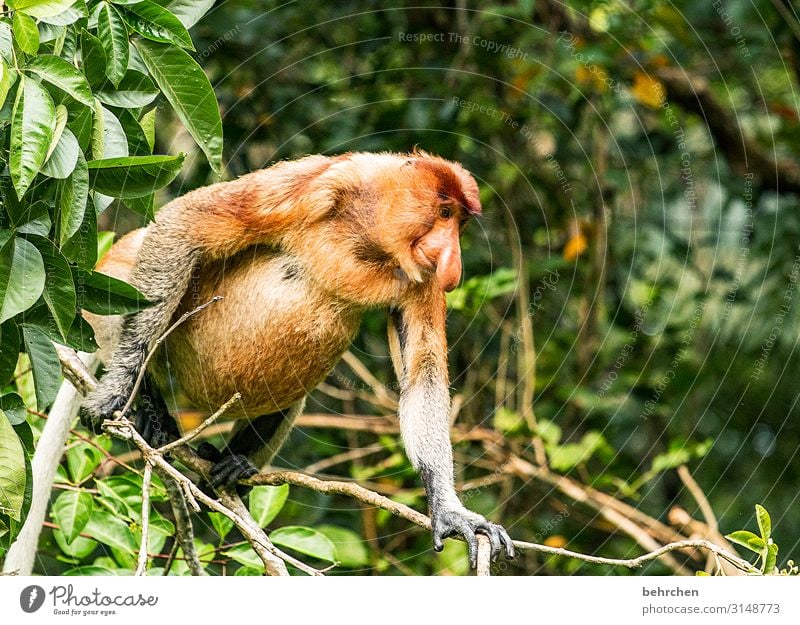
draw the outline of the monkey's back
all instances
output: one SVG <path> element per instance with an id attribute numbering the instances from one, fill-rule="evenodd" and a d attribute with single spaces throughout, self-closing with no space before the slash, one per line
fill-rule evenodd
<path id="1" fill-rule="evenodd" d="M 322 290 L 290 255 L 263 247 L 252 247 L 233 257 L 201 266 L 195 272 L 175 318 L 220 294 L 223 298 L 189 319 L 172 333 L 151 368 L 162 388 L 174 382 L 193 405 L 212 412 L 238 391 L 243 401 L 225 414 L 226 418 L 252 418 L 282 409 L 305 396 L 328 374 L 352 340 L 361 321 L 362 310 L 334 298 Z M 131 249 L 141 244 L 142 236 L 129 235 L 118 242 L 98 269 L 124 279 L 130 276 L 120 269 L 131 254 Z M 98 318 L 91 316 L 90 320 L 97 329 Z M 103 334 L 113 337 L 114 333 L 107 330 Z"/>

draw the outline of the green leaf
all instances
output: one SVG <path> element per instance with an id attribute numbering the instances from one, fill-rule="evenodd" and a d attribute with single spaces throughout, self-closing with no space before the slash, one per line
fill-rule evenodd
<path id="1" fill-rule="evenodd" d="M 143 130 L 151 152 L 154 150 L 155 142 L 155 107 L 140 117 L 139 123 L 142 129 Z"/>
<path id="2" fill-rule="evenodd" d="M 66 242 L 62 246 L 62 251 L 69 261 L 77 264 L 81 269 L 91 270 L 95 265 L 97 261 L 97 249 L 98 245 L 97 234 L 97 214 L 93 206 L 90 206 L 83 211 L 83 220 L 77 232 Z"/>
<path id="3" fill-rule="evenodd" d="M 127 28 L 118 10 L 110 4 L 104 3 L 98 15 L 97 33 L 106 54 L 107 63 L 106 68 L 106 74 L 113 84 L 118 85 L 127 71 L 129 59 L 129 44 Z"/>
<path id="4" fill-rule="evenodd" d="M 172 0 L 166 4 L 166 9 L 176 16 L 187 29 L 194 25 L 213 7 L 215 0 Z"/>
<path id="5" fill-rule="evenodd" d="M 760 553 L 766 546 L 765 541 L 760 537 L 749 531 L 744 530 L 740 530 L 727 535 L 726 538 L 732 542 L 740 545 L 756 553 Z"/>
<path id="6" fill-rule="evenodd" d="M 57 87 L 84 105 L 92 106 L 94 102 L 90 86 L 83 74 L 69 62 L 59 57 L 52 55 L 40 55 L 29 62 L 25 69 L 38 75 L 44 80 Z"/>
<path id="7" fill-rule="evenodd" d="M 75 0 L 71 6 L 62 12 L 52 15 L 41 16 L 40 21 L 48 24 L 64 26 L 73 24 L 79 20 L 88 17 L 88 10 L 85 0 Z"/>
<path id="8" fill-rule="evenodd" d="M 0 19 L 0 57 L 8 64 L 14 64 L 13 42 L 14 38 L 12 32 L 12 28 L 11 23 Z"/>
<path id="9" fill-rule="evenodd" d="M 96 96 L 102 102 L 108 105 L 123 108 L 139 108 L 148 105 L 155 99 L 159 92 L 148 76 L 135 70 L 129 70 L 121 80 L 116 88 L 111 89 L 105 88 L 98 90 Z"/>
<path id="10" fill-rule="evenodd" d="M 12 83 L 12 76 L 11 71 L 4 60 L 0 57 L 0 109 L 5 102 Z"/>
<path id="11" fill-rule="evenodd" d="M 101 511 L 95 511 L 86 526 L 84 532 L 96 540 L 112 548 L 121 550 L 125 553 L 132 554 L 136 553 L 138 546 L 131 530 L 127 523 L 115 516 L 109 513 Z"/>
<path id="12" fill-rule="evenodd" d="M 68 9 L 74 4 L 76 0 L 7 0 L 6 4 L 13 10 L 20 11 L 28 15 L 38 18 L 48 17 L 60 14 Z"/>
<path id="13" fill-rule="evenodd" d="M 198 64 L 184 51 L 176 47 L 144 40 L 137 40 L 135 45 L 150 74 L 174 109 L 184 125 L 206 155 L 212 168 L 217 174 L 221 174 L 223 140 L 221 119 L 216 99 L 209 80 Z"/>
<path id="14" fill-rule="evenodd" d="M 275 544 L 318 559 L 332 562 L 336 561 L 334 545 L 325 535 L 311 528 L 300 526 L 287 526 L 273 531 L 268 536 Z"/>
<path id="15" fill-rule="evenodd" d="M 22 327 L 24 344 L 31 362 L 32 372 L 34 381 L 37 409 L 42 412 L 51 405 L 57 394 L 61 383 L 61 368 L 58 356 L 51 340 L 43 330 L 33 325 L 25 323 Z"/>
<path id="16" fill-rule="evenodd" d="M 246 544 L 237 545 L 227 550 L 222 552 L 222 555 L 229 557 L 240 564 L 248 568 L 259 570 L 263 574 L 264 568 L 264 564 L 252 548 Z"/>
<path id="17" fill-rule="evenodd" d="M 61 493 L 54 502 L 52 508 L 52 514 L 54 521 L 60 528 L 67 543 L 72 543 L 87 524 L 93 512 L 93 500 L 90 494 L 84 491 L 68 490 Z"/>
<path id="18" fill-rule="evenodd" d="M 771 533 L 772 529 L 770 516 L 767 511 L 763 506 L 756 504 L 755 507 L 757 523 L 763 540 L 768 543 L 771 537 Z"/>
<path id="19" fill-rule="evenodd" d="M 65 106 L 60 104 L 55 107 L 55 117 L 56 121 L 54 129 L 53 137 L 52 139 L 46 155 L 46 161 L 49 159 L 56 147 L 66 125 L 68 120 L 68 112 Z"/>
<path id="20" fill-rule="evenodd" d="M 30 242 L 20 237 L 11 237 L 0 250 L 0 323 L 4 322 L 17 314 L 26 310 L 34 304 L 44 290 L 45 276 L 44 264 L 40 253 Z"/>
<path id="21" fill-rule="evenodd" d="M 8 514 L 13 520 L 20 521 L 22 512 L 26 483 L 25 455 L 22 443 L 4 412 L 0 409 L 0 468 L 0 513 Z"/>
<path id="22" fill-rule="evenodd" d="M 14 186 L 18 197 L 22 198 L 43 165 L 52 139 L 56 121 L 54 104 L 50 96 L 38 81 L 29 78 L 21 77 L 21 83 L 13 109 L 12 120 L 9 165 Z"/>
<path id="23" fill-rule="evenodd" d="M 764 553 L 762 553 L 763 563 L 762 571 L 765 575 L 769 575 L 773 573 L 776 566 L 778 550 L 778 545 L 771 543 L 768 544 Z"/>
<path id="24" fill-rule="evenodd" d="M 57 204 L 59 215 L 59 245 L 62 246 L 78 231 L 82 224 L 88 196 L 89 186 L 88 166 L 82 152 L 79 152 L 75 168 L 69 177 L 59 183 Z"/>
<path id="25" fill-rule="evenodd" d="M 79 159 L 80 149 L 77 139 L 70 129 L 64 128 L 60 138 L 52 153 L 42 168 L 41 173 L 46 176 L 56 179 L 62 180 L 67 178 L 72 174 L 76 167 Z"/>
<path id="26" fill-rule="evenodd" d="M 222 541 L 224 539 L 233 527 L 234 523 L 227 517 L 220 513 L 214 512 L 209 512 L 208 515 L 214 529 Z"/>
<path id="27" fill-rule="evenodd" d="M 342 527 L 330 525 L 318 526 L 317 530 L 328 538 L 333 544 L 335 548 L 336 560 L 340 565 L 347 567 L 354 568 L 367 566 L 370 562 L 369 553 L 367 549 L 365 540 L 353 531 Z"/>
<path id="28" fill-rule="evenodd" d="M 19 331 L 17 325 L 12 319 L 0 325 L 0 385 L 4 385 L 10 379 L 14 372 L 18 358 L 20 343 Z"/>
<path id="29" fill-rule="evenodd" d="M 148 138 L 144 129 L 130 110 L 123 110 L 119 112 L 119 120 L 122 126 L 126 136 L 129 148 L 130 155 L 135 156 L 147 156 L 152 154 L 152 150 Z"/>
<path id="30" fill-rule="evenodd" d="M 266 527 L 277 515 L 283 507 L 288 496 L 289 490 L 289 485 L 285 484 L 280 486 L 254 486 L 249 496 L 249 510 L 253 517 L 260 527 Z"/>
<path id="31" fill-rule="evenodd" d="M 88 478 L 95 471 L 102 461 L 104 457 L 101 451 L 91 444 L 85 442 L 81 442 L 74 445 L 70 446 L 65 455 L 70 476 L 73 484 L 79 484 Z"/>
<path id="32" fill-rule="evenodd" d="M 158 42 L 169 44 L 174 44 L 183 48 L 194 50 L 191 38 L 186 28 L 176 16 L 157 4 L 147 0 L 138 3 L 124 6 L 121 10 L 125 20 L 131 28 L 143 37 Z"/>
<path id="33" fill-rule="evenodd" d="M 78 298 L 78 306 L 95 314 L 108 315 L 125 314 L 138 311 L 149 304 L 145 298 L 131 285 L 110 276 L 94 271 L 88 271 L 78 268 L 72 267 Z"/>
<path id="34" fill-rule="evenodd" d="M 92 153 L 95 160 L 107 158 L 116 158 L 128 156 L 128 148 L 127 139 L 122 125 L 113 113 L 101 105 L 99 100 L 95 100 L 94 117 L 92 131 Z"/>
<path id="35" fill-rule="evenodd" d="M 60 550 L 69 557 L 77 560 L 81 560 L 91 554 L 97 546 L 97 542 L 93 540 L 80 536 L 76 538 L 70 543 L 67 542 L 64 533 L 59 530 L 54 530 L 53 533 L 54 538 Z"/>
<path id="36" fill-rule="evenodd" d="M 167 185 L 178 175 L 183 162 L 184 154 L 176 156 L 157 155 L 149 156 L 135 156 L 116 158 L 107 158 L 90 161 L 88 165 L 90 178 L 90 186 L 100 192 L 113 197 L 126 198 L 143 196 Z"/>
<path id="37" fill-rule="evenodd" d="M 22 398 L 17 393 L 6 393 L 0 397 L 0 410 L 4 411 L 12 426 L 16 426 L 26 421 L 27 415 L 27 409 Z"/>
<path id="38" fill-rule="evenodd" d="M 20 12 L 16 12 L 13 17 L 12 24 L 12 29 L 15 40 L 20 49 L 24 52 L 30 55 L 35 55 L 39 47 L 39 32 L 35 22 L 30 16 Z"/>
<path id="39" fill-rule="evenodd" d="M 81 59 L 81 67 L 87 80 L 93 88 L 105 82 L 106 78 L 106 71 L 107 59 L 104 47 L 99 39 L 84 29 L 80 33 Z"/>
<path id="40" fill-rule="evenodd" d="M 76 315 L 77 307 L 75 288 L 72 273 L 68 261 L 55 246 L 47 238 L 37 237 L 32 240 L 41 254 L 44 262 L 46 278 L 43 297 L 55 321 L 61 336 L 65 339 Z"/>

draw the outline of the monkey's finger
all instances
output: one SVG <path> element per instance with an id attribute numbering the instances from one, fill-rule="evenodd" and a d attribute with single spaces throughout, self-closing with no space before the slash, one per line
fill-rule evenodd
<path id="1" fill-rule="evenodd" d="M 436 552 L 441 552 L 443 549 L 443 544 L 442 537 L 438 530 L 434 530 L 432 535 L 433 543 L 433 547 Z"/>
<path id="2" fill-rule="evenodd" d="M 470 563 L 471 568 L 477 568 L 477 561 L 478 545 L 475 533 L 467 524 L 466 527 L 462 530 L 462 534 L 467 543 Z"/>
<path id="3" fill-rule="evenodd" d="M 489 537 L 491 548 L 491 558 L 492 562 L 496 562 L 501 549 L 501 542 L 497 525 L 489 523 L 484 531 Z"/>
<path id="4" fill-rule="evenodd" d="M 498 526 L 500 537 L 504 545 L 505 549 L 506 557 L 509 559 L 514 559 L 515 555 L 515 551 L 512 539 L 510 537 L 507 532 L 502 526 Z"/>

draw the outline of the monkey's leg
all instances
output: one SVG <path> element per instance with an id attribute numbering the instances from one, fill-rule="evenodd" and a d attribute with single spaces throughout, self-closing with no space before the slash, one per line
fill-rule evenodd
<path id="1" fill-rule="evenodd" d="M 157 448 L 179 437 L 179 430 L 176 422 L 170 413 L 161 393 L 148 373 L 144 378 L 135 404 L 134 415 L 134 427 L 151 446 Z"/>
<path id="2" fill-rule="evenodd" d="M 226 489 L 235 485 L 238 481 L 252 476 L 273 459 L 285 441 L 305 403 L 304 398 L 282 411 L 261 416 L 251 421 L 241 420 L 236 424 L 232 437 L 223 450 L 219 450 L 206 441 L 198 447 L 198 454 L 205 459 L 214 462 L 209 479 L 210 486 L 214 489 Z"/>

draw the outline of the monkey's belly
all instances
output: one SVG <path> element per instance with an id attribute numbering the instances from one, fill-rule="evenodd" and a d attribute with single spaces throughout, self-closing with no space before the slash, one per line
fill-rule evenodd
<path id="1" fill-rule="evenodd" d="M 325 378 L 353 339 L 361 319 L 361 311 L 332 299 L 302 273 L 289 257 L 250 251 L 226 262 L 204 268 L 195 275 L 179 314 L 220 295 L 224 297 L 183 324 L 168 339 L 161 367 L 167 366 L 168 378 L 177 381 L 180 389 L 196 407 L 214 411 L 238 391 L 242 397 L 241 405 L 226 413 L 226 418 L 252 418 L 285 408 L 306 395 Z"/>

